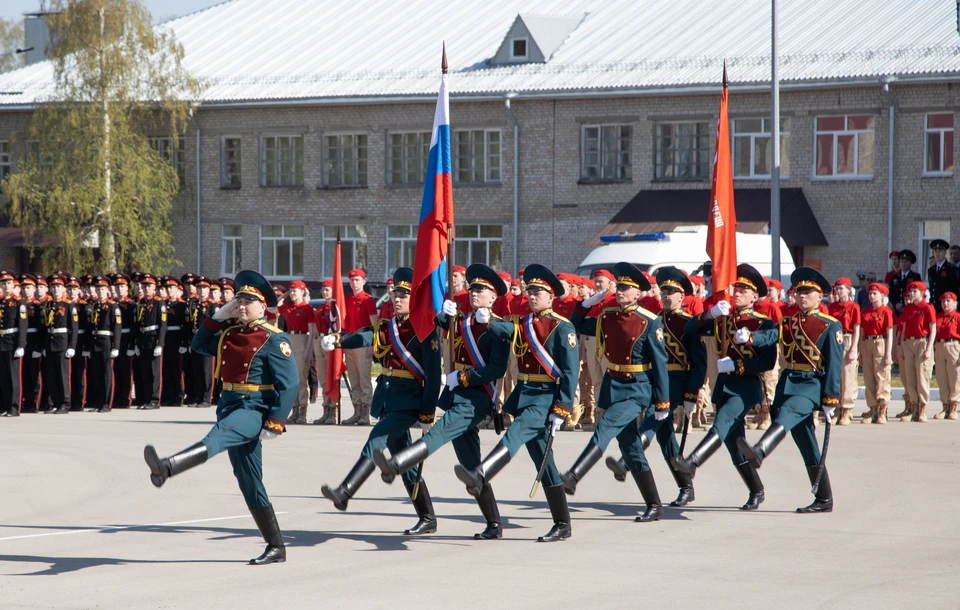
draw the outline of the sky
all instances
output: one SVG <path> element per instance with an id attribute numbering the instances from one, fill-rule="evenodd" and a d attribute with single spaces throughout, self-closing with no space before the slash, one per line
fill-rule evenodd
<path id="1" fill-rule="evenodd" d="M 154 16 L 155 21 L 161 20 L 165 21 L 169 19 L 199 10 L 219 3 L 224 0 L 143 0 L 146 6 Z M 0 18 L 9 19 L 20 19 L 24 13 L 37 11 L 41 4 L 39 0 L 0 0 Z"/>

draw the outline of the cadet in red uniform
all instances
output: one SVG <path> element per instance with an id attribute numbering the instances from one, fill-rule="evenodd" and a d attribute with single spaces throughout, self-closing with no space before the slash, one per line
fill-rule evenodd
<path id="1" fill-rule="evenodd" d="M 933 363 L 933 348 L 936 337 L 936 316 L 934 308 L 924 300 L 926 285 L 921 281 L 913 281 L 907 285 L 904 294 L 905 304 L 898 321 L 899 329 L 899 344 L 901 355 L 901 374 L 905 392 L 906 409 L 898 415 L 903 423 L 909 421 L 926 422 L 926 407 L 929 397 L 929 385 Z"/>
<path id="2" fill-rule="evenodd" d="M 934 352 L 934 359 L 935 369 L 943 410 L 934 416 L 937 419 L 956 420 L 958 404 L 960 400 L 960 315 L 957 311 L 957 295 L 952 292 L 945 292 L 940 296 L 942 312 L 937 316 L 936 338 Z"/>
<path id="3" fill-rule="evenodd" d="M 20 382 L 21 372 L 21 360 L 24 356 L 27 338 L 27 306 L 15 296 L 14 287 L 16 279 L 13 273 L 7 270 L 0 270 L 0 417 L 19 417 L 21 394 Z"/>
<path id="4" fill-rule="evenodd" d="M 837 300 L 828 307 L 828 314 L 840 322 L 843 334 L 843 347 L 840 402 L 836 419 L 836 425 L 848 425 L 852 422 L 853 411 L 858 389 L 858 351 L 861 329 L 861 312 L 859 307 L 853 299 L 853 287 L 850 278 L 842 277 L 833 282 L 833 291 Z"/>
<path id="5" fill-rule="evenodd" d="M 870 305 L 861 312 L 861 331 L 860 352 L 865 388 L 865 397 L 869 411 L 863 414 L 861 423 L 887 424 L 887 410 L 891 395 L 890 382 L 894 337 L 894 315 L 891 309 L 883 303 L 883 298 L 889 293 L 886 285 L 878 283 L 870 283 L 867 288 Z"/>
<path id="6" fill-rule="evenodd" d="M 371 376 L 373 352 L 371 347 L 357 347 L 343 350 L 347 374 L 351 382 L 350 395 L 355 411 L 351 417 L 341 421 L 341 425 L 370 425 L 370 413 L 373 390 Z M 347 273 L 352 293 L 345 295 L 345 304 L 342 313 L 345 317 L 342 332 L 347 333 L 370 327 L 374 324 L 377 318 L 376 303 L 372 296 L 364 291 L 366 280 L 365 270 L 354 269 Z"/>
<path id="7" fill-rule="evenodd" d="M 299 383 L 297 395 L 288 424 L 307 424 L 307 412 L 309 404 L 309 372 L 311 351 L 309 326 L 314 320 L 315 313 L 308 300 L 309 293 L 304 282 L 297 280 L 290 282 L 287 292 L 283 296 L 278 309 L 280 315 L 284 318 L 287 335 L 289 336 L 299 375 Z"/>

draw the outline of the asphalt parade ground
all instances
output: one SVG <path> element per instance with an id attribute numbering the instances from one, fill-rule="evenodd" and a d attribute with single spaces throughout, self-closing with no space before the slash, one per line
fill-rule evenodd
<path id="1" fill-rule="evenodd" d="M 740 512 L 748 494 L 723 448 L 696 474 L 696 502 L 684 509 L 667 508 L 664 521 L 634 524 L 641 497 L 634 484 L 616 482 L 601 461 L 580 484 L 571 502 L 573 538 L 553 545 L 534 542 L 552 524 L 542 492 L 528 500 L 536 468 L 522 451 L 493 482 L 505 523 L 503 541 L 473 541 L 483 524 L 476 504 L 453 474 L 455 455 L 449 444 L 425 463 L 424 471 L 439 518 L 439 533 L 417 539 L 401 535 L 417 518 L 399 480 L 388 486 L 374 473 L 343 514 L 320 495 L 321 483 L 338 484 L 358 457 L 369 427 L 296 426 L 264 447 L 265 478 L 287 546 L 287 563 L 260 567 L 245 565 L 265 547 L 239 492 L 226 454 L 168 481 L 161 490 L 151 486 L 141 449 L 150 442 L 165 456 L 202 439 L 215 415 L 212 409 L 164 408 L 158 411 L 115 411 L 109 414 L 29 415 L 0 422 L 0 608 L 394 608 L 957 608 L 960 604 L 960 533 L 959 422 L 931 420 L 939 405 L 929 406 L 930 423 L 856 424 L 833 430 L 828 460 L 837 505 L 831 515 L 797 515 L 793 510 L 813 500 L 798 451 L 789 436 L 760 469 L 768 497 L 758 513 Z M 571 466 L 591 435 L 585 432 L 561 432 L 554 445 L 561 471 Z M 677 490 L 656 445 L 648 453 L 664 503 L 674 499 Z M 493 430 L 482 430 L 484 455 L 498 442 Z M 693 430 L 686 445 L 689 452 L 704 434 Z M 606 454 L 620 455 L 614 443 Z M 747 432 L 753 442 L 761 432 Z"/>

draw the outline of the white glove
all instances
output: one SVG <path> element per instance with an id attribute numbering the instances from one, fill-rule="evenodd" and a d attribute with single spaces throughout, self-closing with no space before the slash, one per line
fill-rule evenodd
<path id="1" fill-rule="evenodd" d="M 162 347 L 160 346 L 156 346 L 153 351 L 153 357 L 155 358 L 160 356 L 162 352 Z"/>
<path id="2" fill-rule="evenodd" d="M 822 410 L 828 422 L 833 418 L 835 407 L 831 406 L 822 405 Z"/>
<path id="3" fill-rule="evenodd" d="M 235 299 L 229 302 L 214 313 L 213 318 L 218 321 L 224 321 L 238 317 L 239 301 Z"/>
<path id="4" fill-rule="evenodd" d="M 605 298 L 608 293 L 608 289 L 602 290 L 589 297 L 582 302 L 583 307 L 588 309 L 601 302 Z"/>
<path id="5" fill-rule="evenodd" d="M 684 401 L 683 404 L 684 408 L 684 412 L 687 417 L 691 417 L 696 410 L 696 403 L 691 401 Z"/>
<path id="6" fill-rule="evenodd" d="M 446 376 L 446 386 L 452 391 L 459 386 L 459 371 L 453 371 Z"/>
<path id="7" fill-rule="evenodd" d="M 717 365 L 719 373 L 730 373 L 734 371 L 736 367 L 733 360 L 729 357 L 725 357 L 718 360 Z"/>
<path id="8" fill-rule="evenodd" d="M 432 423 L 422 422 L 418 422 L 418 424 L 421 430 L 425 432 L 430 430 L 431 426 L 432 428 Z"/>
<path id="9" fill-rule="evenodd" d="M 186 354 L 189 348 L 181 346 L 178 350 L 179 354 Z"/>
<path id="10" fill-rule="evenodd" d="M 129 350 L 126 350 L 126 355 L 127 357 L 131 357 L 135 355 L 135 350 L 131 349 L 127 349 Z"/>
<path id="11" fill-rule="evenodd" d="M 90 352 L 88 351 L 83 351 L 82 350 L 81 355 L 83 358 L 89 358 L 90 356 Z"/>
<path id="12" fill-rule="evenodd" d="M 712 319 L 717 317 L 729 315 L 730 311 L 730 303 L 724 300 L 721 300 L 712 307 L 711 308 L 708 313 L 708 319 Z"/>
<path id="13" fill-rule="evenodd" d="M 662 421 L 666 419 L 670 412 L 669 410 L 655 410 L 654 415 L 656 421 Z"/>
<path id="14" fill-rule="evenodd" d="M 270 440 L 279 436 L 278 434 L 265 428 L 260 430 L 259 439 L 262 441 Z"/>
<path id="15" fill-rule="evenodd" d="M 14 359 L 18 359 L 23 357 L 24 355 L 24 348 L 19 348 L 19 347 L 15 349 L 14 354 Z"/>
<path id="16" fill-rule="evenodd" d="M 34 359 L 36 359 L 41 358 L 42 354 L 41 352 L 36 351 L 32 351 L 31 357 Z"/>
<path id="17" fill-rule="evenodd" d="M 140 350 L 139 346 L 136 346 L 134 349 L 134 353 L 136 356 L 140 356 Z"/>
<path id="18" fill-rule="evenodd" d="M 565 420 L 561 417 L 551 412 L 549 415 L 548 422 L 550 426 L 551 430 L 551 434 L 555 434 L 558 430 L 559 431 Z"/>
<path id="19" fill-rule="evenodd" d="M 75 350 L 72 348 L 70 348 L 66 350 L 64 354 L 64 358 L 68 359 L 72 359 L 75 355 Z"/>
<path id="20" fill-rule="evenodd" d="M 119 350 L 114 349 L 110 351 L 110 358 L 113 359 L 117 358 L 119 355 Z"/>
<path id="21" fill-rule="evenodd" d="M 323 350 L 328 352 L 333 351 L 336 347 L 336 337 L 332 334 L 326 335 L 321 338 L 321 346 Z"/>
<path id="22" fill-rule="evenodd" d="M 746 328 L 741 328 L 736 331 L 734 338 L 734 342 L 737 344 L 744 344 L 749 341 L 751 336 L 751 332 Z"/>
<path id="23" fill-rule="evenodd" d="M 448 316 L 455 316 L 458 310 L 456 303 L 450 300 L 444 300 L 442 307 L 442 313 Z"/>
<path id="24" fill-rule="evenodd" d="M 486 324 L 490 322 L 491 316 L 491 311 L 487 308 L 481 308 L 475 311 L 475 321 L 480 324 Z"/>

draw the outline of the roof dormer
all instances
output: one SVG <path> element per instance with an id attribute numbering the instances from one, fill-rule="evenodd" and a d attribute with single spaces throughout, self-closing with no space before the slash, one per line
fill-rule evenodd
<path id="1" fill-rule="evenodd" d="M 524 63 L 543 63 L 548 61 L 567 38 L 585 18 L 586 14 L 579 14 L 571 16 L 555 16 L 524 14 L 518 14 L 490 63 L 497 65 Z"/>

